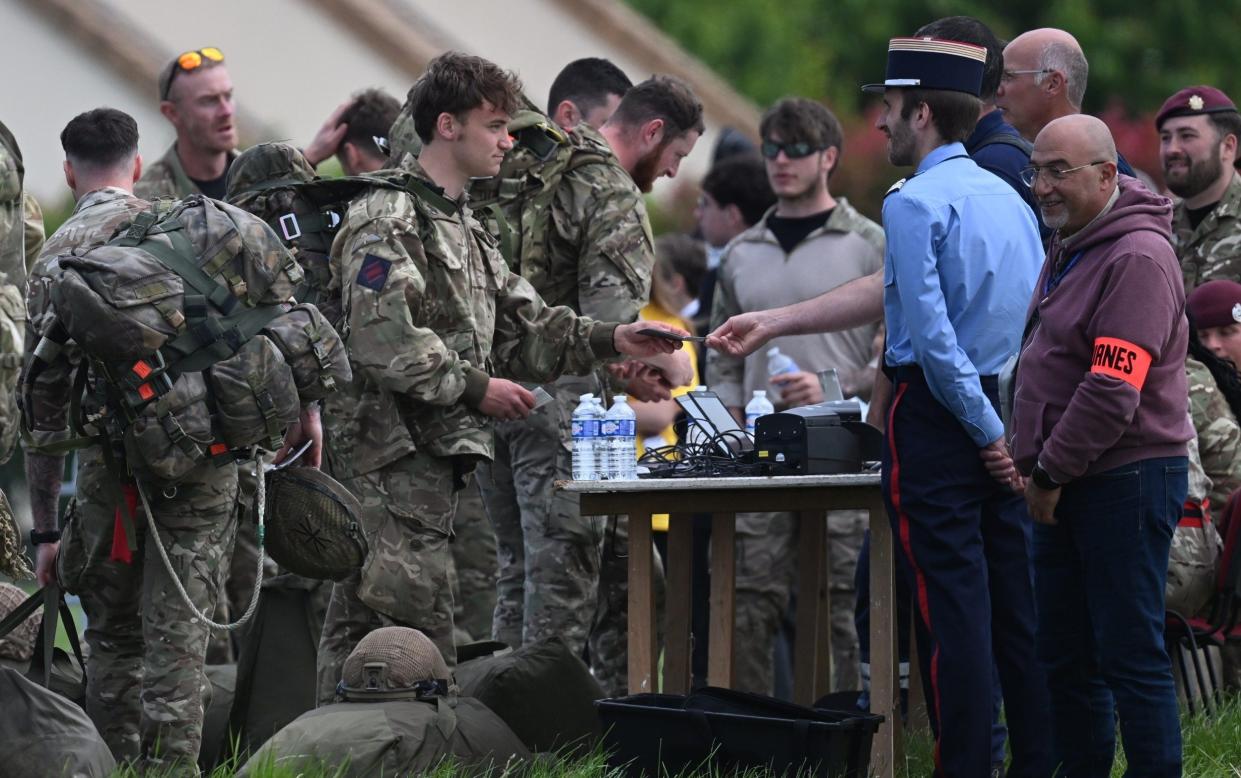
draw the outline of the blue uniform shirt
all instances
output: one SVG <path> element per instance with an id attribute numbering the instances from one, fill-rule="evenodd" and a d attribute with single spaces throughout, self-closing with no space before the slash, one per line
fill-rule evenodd
<path id="1" fill-rule="evenodd" d="M 982 391 L 979 376 L 996 374 L 1019 346 L 1026 311 L 1044 258 L 1034 214 L 1010 186 L 969 159 L 961 143 L 938 146 L 923 159 L 913 177 L 883 200 L 883 223 L 887 242 L 884 273 L 884 302 L 887 331 L 886 364 L 894 366 L 918 364 L 935 398 L 954 414 L 979 448 L 1003 436 L 1003 423 Z"/>

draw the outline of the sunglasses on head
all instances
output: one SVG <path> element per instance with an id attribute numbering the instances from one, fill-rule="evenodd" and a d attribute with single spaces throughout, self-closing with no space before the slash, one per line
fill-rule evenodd
<path id="1" fill-rule="evenodd" d="M 168 74 L 167 80 L 161 91 L 161 99 L 167 99 L 171 85 L 178 72 L 191 72 L 209 64 L 218 64 L 224 62 L 224 56 L 221 50 L 215 47 L 205 47 L 197 50 L 186 51 L 178 56 L 175 61 L 176 65 Z"/>
<path id="2" fill-rule="evenodd" d="M 766 140 L 761 144 L 760 150 L 763 157 L 774 161 L 782 150 L 789 159 L 801 159 L 825 149 L 806 142 L 784 143 Z"/>

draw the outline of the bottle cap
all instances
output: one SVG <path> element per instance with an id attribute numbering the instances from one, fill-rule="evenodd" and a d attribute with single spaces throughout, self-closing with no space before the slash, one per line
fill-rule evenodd
<path id="1" fill-rule="evenodd" d="M 628 402 L 628 398 L 626 394 L 617 394 L 614 398 L 615 402 L 619 402 L 626 403 Z"/>
<path id="2" fill-rule="evenodd" d="M 692 391 L 697 392 L 703 392 L 707 391 L 707 387 L 703 385 L 694 386 Z"/>
<path id="3" fill-rule="evenodd" d="M 767 350 L 767 356 L 771 357 L 780 354 L 780 349 L 773 346 Z"/>
<path id="4" fill-rule="evenodd" d="M 765 398 L 767 394 L 767 390 L 753 390 L 753 396 L 757 398 Z"/>
<path id="5" fill-rule="evenodd" d="M 580 396 L 578 401 L 586 402 L 593 399 L 593 394 L 588 393 Z"/>

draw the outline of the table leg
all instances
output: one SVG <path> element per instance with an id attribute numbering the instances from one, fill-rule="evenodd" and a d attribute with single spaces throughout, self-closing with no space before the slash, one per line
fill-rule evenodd
<path id="1" fill-rule="evenodd" d="M 871 666 L 870 710 L 884 717 L 872 745 L 871 775 L 877 778 L 892 778 L 899 758 L 898 733 L 900 729 L 900 718 L 896 644 L 897 638 L 895 607 L 894 554 L 893 537 L 882 497 L 876 497 L 870 506 L 870 598 Z"/>
<path id="2" fill-rule="evenodd" d="M 655 692 L 655 675 L 657 655 L 656 638 L 652 530 L 650 512 L 629 514 L 628 584 L 628 686 L 631 694 Z"/>
<path id="3" fill-rule="evenodd" d="M 822 606 L 823 596 L 823 574 L 825 555 L 825 515 L 821 512 L 801 512 L 798 521 L 798 574 L 799 578 L 794 656 L 794 702 L 808 706 L 817 699 L 818 687 L 819 654 L 822 650 L 820 639 L 820 620 L 824 618 Z"/>
<path id="4" fill-rule="evenodd" d="M 667 547 L 668 556 L 665 560 L 666 582 L 666 625 L 662 692 L 668 694 L 686 694 L 690 691 L 691 671 L 692 580 L 693 550 L 693 525 L 692 514 L 670 514 L 669 521 Z"/>
<path id="5" fill-rule="evenodd" d="M 734 659 L 733 648 L 735 621 L 735 514 L 714 514 L 712 518 L 710 616 L 709 639 L 708 682 L 711 686 L 732 688 L 734 677 Z"/>

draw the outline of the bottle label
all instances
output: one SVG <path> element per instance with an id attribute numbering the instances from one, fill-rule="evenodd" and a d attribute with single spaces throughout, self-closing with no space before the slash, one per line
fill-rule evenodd
<path id="1" fill-rule="evenodd" d="M 750 412 L 746 414 L 746 431 L 752 434 L 754 433 L 757 419 L 761 416 L 767 414 L 756 412 Z"/>
<path id="2" fill-rule="evenodd" d="M 571 434 L 573 438 L 578 438 L 597 437 L 599 434 L 599 421 L 594 419 L 582 419 L 571 421 Z"/>
<path id="3" fill-rule="evenodd" d="M 602 421 L 601 431 L 601 435 L 605 437 L 622 436 L 620 437 L 633 436 L 635 433 L 635 424 L 634 420 L 622 419 L 611 419 Z"/>

